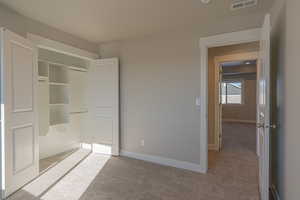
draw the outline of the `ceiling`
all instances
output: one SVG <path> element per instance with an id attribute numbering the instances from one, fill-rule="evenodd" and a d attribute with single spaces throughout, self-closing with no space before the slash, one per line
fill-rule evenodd
<path id="1" fill-rule="evenodd" d="M 242 61 L 230 62 L 222 63 L 222 72 L 223 76 L 243 75 L 256 74 L 257 66 L 257 60 L 246 60 Z"/>
<path id="2" fill-rule="evenodd" d="M 198 25 L 201 23 L 209 23 L 210 20 L 215 19 L 222 18 L 229 15 L 238 15 L 253 12 L 265 11 L 270 8 L 274 0 L 259 0 L 259 4 L 257 7 L 238 11 L 230 12 L 229 8 L 230 0 L 214 0 L 209 4 L 202 4 L 200 0 L 47 0 L 0 0 L 0 2 L 20 14 L 43 23 L 92 42 L 98 43 L 115 40 L 120 40 L 137 36 L 150 34 L 162 31 L 179 29 L 185 27 Z"/>

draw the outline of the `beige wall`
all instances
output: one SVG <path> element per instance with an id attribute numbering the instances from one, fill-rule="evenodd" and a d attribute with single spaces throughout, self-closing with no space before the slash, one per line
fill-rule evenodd
<path id="1" fill-rule="evenodd" d="M 259 47 L 259 46 L 258 42 L 254 42 L 252 43 L 248 43 L 239 45 L 235 45 L 220 47 L 210 48 L 208 52 L 208 67 L 209 65 L 208 72 L 208 94 L 209 92 L 208 101 L 208 133 L 209 131 L 208 138 L 209 144 L 214 144 L 215 138 L 215 105 L 217 94 L 215 90 L 216 84 L 216 76 L 215 78 L 216 70 L 214 60 L 216 56 L 223 56 L 241 53 L 258 51 Z"/>
<path id="2" fill-rule="evenodd" d="M 243 82 L 243 104 L 239 105 L 232 105 L 228 104 L 222 106 L 222 116 L 223 120 L 226 120 L 243 121 L 256 123 L 256 84 L 257 84 L 255 75 L 243 75 L 241 76 L 227 77 L 223 77 L 223 79 L 232 80 L 242 80 Z"/>
<path id="3" fill-rule="evenodd" d="M 37 21 L 32 20 L 26 17 L 22 16 L 11 10 L 5 6 L 0 3 L 0 27 L 4 27 L 12 31 L 25 37 L 28 32 L 35 34 L 54 40 L 82 49 L 86 50 L 91 52 L 98 53 L 98 47 L 97 45 L 81 39 L 72 35 L 56 29 L 48 26 Z"/>
<path id="4" fill-rule="evenodd" d="M 120 68 L 121 110 L 121 149 L 131 152 L 152 155 L 200 164 L 200 113 L 195 104 L 196 97 L 200 95 L 200 58 L 199 41 L 200 37 L 204 37 L 210 35 L 259 27 L 262 24 L 264 13 L 257 14 L 242 16 L 233 16 L 217 21 L 211 21 L 206 24 L 200 24 L 192 30 L 185 30 L 174 32 L 167 32 L 150 36 L 111 43 L 103 44 L 100 47 L 100 53 L 102 57 L 119 56 L 121 64 Z M 140 145 L 142 139 L 145 139 L 145 146 Z"/>
<path id="5" fill-rule="evenodd" d="M 300 33 L 299 19 L 300 1 L 294 0 L 277 0 L 271 13 L 273 30 L 272 33 L 272 63 L 273 71 L 277 72 L 276 81 L 277 87 L 272 91 L 277 100 L 274 104 L 274 111 L 277 111 L 273 119 L 277 124 L 278 127 L 276 131 L 272 133 L 272 182 L 278 189 L 281 200 L 298 200 L 300 196 L 299 184 L 300 182 L 300 175 L 299 171 L 300 167 L 300 158 L 299 154 L 300 150 L 299 117 L 300 109 L 299 105 L 300 99 L 300 92 L 298 92 L 299 78 L 300 71 L 299 64 L 300 41 L 299 37 Z"/>

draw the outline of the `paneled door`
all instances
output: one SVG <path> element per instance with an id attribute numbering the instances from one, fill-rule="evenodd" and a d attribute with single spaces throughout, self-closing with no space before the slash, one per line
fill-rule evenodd
<path id="1" fill-rule="evenodd" d="M 88 116 L 86 122 L 86 130 L 84 131 L 83 142 L 92 144 L 97 146 L 97 144 L 111 146 L 111 155 L 119 155 L 119 63 L 118 58 L 110 58 L 108 59 L 101 59 L 93 61 L 88 71 L 88 93 L 87 97 L 88 107 Z"/>
<path id="2" fill-rule="evenodd" d="M 31 42 L 24 38 L 5 29 L 1 29 L 1 116 L 1 156 L 3 161 L 1 166 L 2 186 L 3 196 L 7 196 L 20 188 L 38 175 L 39 171 L 38 139 L 37 106 L 37 49 Z"/>
<path id="3" fill-rule="evenodd" d="M 266 15 L 262 29 L 261 35 L 260 46 L 260 51 L 257 74 L 257 78 L 258 84 L 257 88 L 258 92 L 257 107 L 257 121 L 258 145 L 259 151 L 258 150 L 259 157 L 259 180 L 260 188 L 261 200 L 269 200 L 269 152 L 270 128 L 273 128 L 274 126 L 270 124 L 270 88 L 270 33 L 271 29 L 270 20 L 270 15 Z"/>

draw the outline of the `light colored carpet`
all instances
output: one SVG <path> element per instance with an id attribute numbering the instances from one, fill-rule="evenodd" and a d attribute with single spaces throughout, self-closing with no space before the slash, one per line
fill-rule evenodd
<path id="1" fill-rule="evenodd" d="M 206 174 L 201 174 L 169 167 L 163 166 L 138 160 L 121 157 L 109 157 L 97 154 L 91 154 L 58 182 L 40 196 L 36 196 L 25 191 L 21 191 L 16 199 L 25 200 L 33 199 L 40 200 L 58 200 L 62 199 L 71 200 L 259 200 L 258 193 L 258 170 L 257 159 L 255 155 L 255 127 L 252 125 L 238 124 L 224 124 L 224 147 L 222 152 L 209 152 L 209 172 Z"/>

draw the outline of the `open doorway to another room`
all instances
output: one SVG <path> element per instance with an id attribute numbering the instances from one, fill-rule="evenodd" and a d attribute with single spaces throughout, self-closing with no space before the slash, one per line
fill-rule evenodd
<path id="1" fill-rule="evenodd" d="M 246 60 L 244 61 L 237 61 L 221 63 L 219 66 L 220 76 L 219 82 L 220 82 L 219 98 L 220 102 L 219 107 L 220 116 L 219 143 L 219 151 L 222 151 L 222 149 L 236 151 L 234 150 L 243 149 L 255 153 L 256 151 L 256 100 L 256 86 L 257 80 L 256 75 L 256 71 L 257 60 Z"/>
<path id="2" fill-rule="evenodd" d="M 252 185 L 256 185 L 252 192 L 258 197 L 259 196 L 258 187 L 258 160 L 256 146 L 257 141 L 256 126 L 257 68 L 257 63 L 259 47 L 259 42 L 251 42 L 242 44 L 218 47 L 208 49 L 208 72 L 209 76 L 208 83 L 208 106 L 208 138 L 209 142 L 208 145 L 209 149 L 208 158 L 208 170 L 217 174 L 222 174 L 236 183 L 242 185 L 241 182 L 244 181 Z"/>

